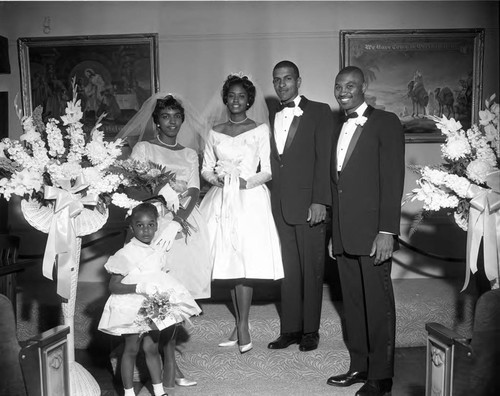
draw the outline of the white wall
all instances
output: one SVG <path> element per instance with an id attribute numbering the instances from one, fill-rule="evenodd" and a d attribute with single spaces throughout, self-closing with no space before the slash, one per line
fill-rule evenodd
<path id="1" fill-rule="evenodd" d="M 230 72 L 242 70 L 252 75 L 268 96 L 274 95 L 271 83 L 271 69 L 276 62 L 285 58 L 295 61 L 300 67 L 303 80 L 301 93 L 313 99 L 329 103 L 333 109 L 337 109 L 332 92 L 333 80 L 339 68 L 339 31 L 346 29 L 389 29 L 486 28 L 483 80 L 485 97 L 500 91 L 499 76 L 499 1 L 395 1 L 253 2 L 169 2 L 41 2 L 0 2 L 0 34 L 8 38 L 12 74 L 0 76 L 0 91 L 8 91 L 11 101 L 20 89 L 20 82 L 16 39 L 20 37 L 44 37 L 141 33 L 159 33 L 159 74 L 161 90 L 183 93 L 200 110 Z M 463 257 L 465 252 L 464 233 L 446 219 L 439 218 L 424 225 L 411 239 L 420 248 L 445 256 Z M 394 266 L 394 277 L 422 276 L 419 270 L 438 275 L 457 275 L 464 271 L 455 264 L 448 264 L 403 250 L 396 257 L 402 264 Z M 439 145 L 429 143 L 407 144 L 407 164 L 427 164 L 440 162 Z M 419 205 L 411 205 L 404 208 L 402 223 L 403 237 L 407 238 L 408 228 Z M 10 136 L 17 139 L 21 131 L 12 106 L 9 115 Z M 408 171 L 405 191 L 410 191 L 414 187 L 415 176 Z M 44 17 L 50 17 L 51 34 L 43 34 Z"/>

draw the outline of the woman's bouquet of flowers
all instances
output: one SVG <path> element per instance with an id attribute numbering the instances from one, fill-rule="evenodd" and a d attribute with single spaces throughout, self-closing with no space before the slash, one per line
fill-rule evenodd
<path id="1" fill-rule="evenodd" d="M 81 103 L 77 98 L 77 87 L 73 78 L 73 98 L 67 105 L 64 116 L 59 120 L 50 117 L 46 123 L 42 118 L 42 107 L 37 107 L 31 116 L 24 116 L 18 111 L 24 132 L 17 141 L 5 138 L 0 141 L 0 195 L 9 201 L 13 194 L 22 197 L 21 206 L 25 218 L 32 226 L 48 234 L 47 244 L 43 262 L 43 275 L 52 280 L 52 269 L 57 258 L 58 295 L 69 299 L 71 275 L 76 266 L 74 254 L 77 250 L 77 237 L 90 234 L 103 226 L 107 219 L 106 205 L 109 200 L 109 196 L 122 182 L 122 178 L 109 170 L 121 152 L 122 141 L 104 142 L 104 133 L 100 130 L 102 117 L 98 119 L 88 137 L 83 129 Z"/>
<path id="2" fill-rule="evenodd" d="M 111 170 L 122 178 L 122 182 L 120 188 L 111 197 L 111 201 L 114 205 L 128 210 L 129 215 L 134 207 L 145 201 L 159 202 L 158 206 L 161 216 L 170 215 L 171 220 L 175 218 L 182 226 L 182 230 L 185 235 L 190 235 L 191 231 L 192 225 L 188 222 L 175 215 L 180 207 L 185 207 L 187 195 L 186 182 L 176 180 L 176 174 L 168 170 L 165 166 L 149 161 L 145 162 L 132 159 L 116 161 Z"/>
<path id="3" fill-rule="evenodd" d="M 117 161 L 111 170 L 123 178 L 122 184 L 122 188 L 112 195 L 112 203 L 117 206 L 130 210 L 145 200 L 160 200 L 166 207 L 170 211 L 177 212 L 179 205 L 179 196 L 176 190 L 179 190 L 178 184 L 176 180 L 176 174 L 168 170 L 162 165 L 149 161 L 145 162 L 132 159 Z"/>
<path id="4" fill-rule="evenodd" d="M 486 271 L 489 279 L 498 279 L 498 265 L 500 259 L 500 184 L 499 131 L 499 104 L 494 102 L 495 94 L 486 101 L 486 108 L 479 112 L 479 125 L 474 124 L 465 132 L 461 123 L 452 118 L 442 117 L 430 117 L 445 136 L 445 142 L 440 146 L 444 163 L 436 166 L 415 166 L 411 168 L 421 176 L 416 182 L 418 186 L 409 193 L 403 203 L 417 200 L 423 202 L 423 212 L 419 215 L 418 222 L 426 213 L 446 209 L 451 211 L 458 226 L 468 232 L 467 259 L 474 273 L 480 243 L 483 238 L 485 253 L 485 261 L 496 262 L 496 270 Z"/>

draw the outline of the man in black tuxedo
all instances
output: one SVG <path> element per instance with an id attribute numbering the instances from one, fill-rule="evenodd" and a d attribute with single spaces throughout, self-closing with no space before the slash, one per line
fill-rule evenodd
<path id="1" fill-rule="evenodd" d="M 356 395 L 361 396 L 371 396 L 384 395 L 391 391 L 394 367 L 395 324 L 395 306 L 391 276 L 392 253 L 398 248 L 397 239 L 400 226 L 401 202 L 404 184 L 405 165 L 404 154 L 404 135 L 401 123 L 395 114 L 376 109 L 366 104 L 364 95 L 366 88 L 363 72 L 359 68 L 350 66 L 341 70 L 335 79 L 335 96 L 346 118 L 335 130 L 331 164 L 332 210 L 332 246 L 333 254 L 337 260 L 342 290 L 345 320 L 345 337 L 350 356 L 350 367 L 347 373 L 330 377 L 326 383 L 335 386 L 349 386 L 355 383 L 365 382 Z"/>
<path id="2" fill-rule="evenodd" d="M 281 282 L 281 326 L 279 338 L 267 345 L 271 349 L 281 349 L 300 342 L 299 350 L 308 351 L 316 349 L 319 342 L 319 329 L 321 312 L 326 239 L 326 227 L 324 223 L 326 215 L 326 207 L 331 204 L 331 192 L 329 184 L 330 160 L 333 125 L 333 115 L 328 104 L 311 101 L 298 93 L 302 81 L 297 66 L 289 61 L 281 61 L 273 68 L 273 85 L 281 103 L 280 108 L 270 112 L 270 122 L 273 132 L 271 138 L 271 166 L 272 170 L 271 193 L 271 204 L 281 243 L 285 278 Z"/>

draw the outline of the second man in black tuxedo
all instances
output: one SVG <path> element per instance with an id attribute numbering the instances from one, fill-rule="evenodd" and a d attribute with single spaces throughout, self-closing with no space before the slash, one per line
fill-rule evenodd
<path id="1" fill-rule="evenodd" d="M 281 103 L 280 108 L 270 112 L 270 122 L 273 132 L 271 138 L 271 166 L 272 170 L 271 199 L 272 208 L 281 242 L 284 271 L 285 275 L 281 287 L 281 329 L 279 338 L 267 345 L 271 349 L 281 349 L 300 342 L 300 351 L 309 351 L 317 348 L 319 340 L 319 331 L 323 289 L 323 276 L 324 272 L 326 227 L 324 223 L 327 207 L 331 202 L 331 192 L 329 186 L 330 159 L 333 123 L 333 116 L 328 104 L 311 101 L 298 93 L 301 79 L 297 66 L 289 61 L 281 61 L 273 68 L 273 85 Z"/>

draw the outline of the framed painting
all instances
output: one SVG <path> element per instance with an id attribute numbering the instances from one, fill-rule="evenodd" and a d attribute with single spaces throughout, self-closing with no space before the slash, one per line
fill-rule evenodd
<path id="1" fill-rule="evenodd" d="M 76 36 L 45 38 L 18 38 L 18 46 L 21 75 L 22 103 L 24 115 L 30 115 L 36 106 L 42 106 L 44 119 L 50 117 L 58 118 L 65 113 L 66 102 L 70 99 L 72 89 L 71 84 L 72 78 L 76 79 L 78 95 L 82 105 L 84 130 L 89 132 L 101 114 L 106 114 L 101 125 L 107 139 L 112 139 L 139 109 L 144 101 L 155 92 L 159 91 L 158 70 L 158 34 L 131 34 L 130 35 Z"/>
<path id="2" fill-rule="evenodd" d="M 363 70 L 368 87 L 366 93 L 366 101 L 374 107 L 388 110 L 398 115 L 403 125 L 407 142 L 440 142 L 444 139 L 434 122 L 426 116 L 445 116 L 460 121 L 465 129 L 478 120 L 479 105 L 482 95 L 482 77 L 484 42 L 484 29 L 455 29 L 451 30 L 345 30 L 340 32 L 341 68 L 350 65 L 359 67 Z"/>

